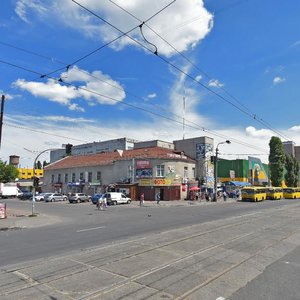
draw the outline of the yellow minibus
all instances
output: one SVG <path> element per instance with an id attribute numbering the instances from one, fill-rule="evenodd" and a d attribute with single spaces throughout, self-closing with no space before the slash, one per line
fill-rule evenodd
<path id="1" fill-rule="evenodd" d="M 288 187 L 283 189 L 283 194 L 284 198 L 289 199 L 295 199 L 300 198 L 300 188 L 294 187 Z"/>
<path id="2" fill-rule="evenodd" d="M 280 187 L 266 187 L 267 200 L 268 199 L 273 200 L 282 199 L 283 197 L 283 189 Z"/>
<path id="3" fill-rule="evenodd" d="M 248 200 L 256 202 L 257 201 L 261 201 L 265 200 L 267 196 L 266 193 L 266 188 L 264 187 L 245 187 L 241 189 L 242 196 L 242 200 Z"/>

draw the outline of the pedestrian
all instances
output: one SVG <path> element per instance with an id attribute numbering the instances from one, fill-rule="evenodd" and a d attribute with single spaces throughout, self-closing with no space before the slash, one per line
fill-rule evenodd
<path id="1" fill-rule="evenodd" d="M 227 199 L 227 192 L 225 191 L 223 191 L 223 198 L 225 202 Z"/>
<path id="2" fill-rule="evenodd" d="M 209 194 L 206 190 L 205 194 L 205 198 L 208 203 L 210 199 L 209 200 L 210 196 L 209 198 Z"/>
<path id="3" fill-rule="evenodd" d="M 140 208 L 144 203 L 144 194 L 143 192 L 140 196 Z"/>
<path id="4" fill-rule="evenodd" d="M 160 202 L 160 193 L 159 191 L 156 195 L 156 199 L 158 206 Z"/>
<path id="5" fill-rule="evenodd" d="M 197 201 L 199 198 L 199 193 L 198 190 L 195 194 L 195 197 Z"/>

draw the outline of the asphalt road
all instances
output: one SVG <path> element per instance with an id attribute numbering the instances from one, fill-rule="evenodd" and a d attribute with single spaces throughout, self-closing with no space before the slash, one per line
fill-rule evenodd
<path id="1" fill-rule="evenodd" d="M 77 204 L 59 203 L 36 203 L 35 211 L 40 213 L 33 221 L 40 225 L 46 225 L 13 230 L 0 231 L 0 300 L 21 299 L 79 299 L 163 299 L 214 300 L 257 300 L 264 299 L 293 300 L 300 299 L 299 281 L 300 257 L 300 200 L 281 200 L 258 203 L 229 202 L 205 203 L 198 205 L 168 205 L 139 207 L 135 204 L 109 207 L 106 211 L 99 211 L 90 203 Z M 12 200 L 8 205 L 18 211 L 29 214 L 31 210 L 31 203 Z"/>
<path id="2" fill-rule="evenodd" d="M 32 259 L 74 252 L 96 246 L 119 242 L 126 239 L 143 236 L 150 233 L 155 233 L 181 227 L 213 221 L 250 214 L 274 207 L 278 207 L 293 204 L 288 200 L 268 201 L 257 203 L 242 202 L 230 203 L 221 203 L 204 205 L 155 207 L 150 206 L 138 207 L 134 204 L 114 206 L 110 206 L 104 211 L 98 211 L 95 206 L 90 203 L 70 204 L 65 202 L 49 203 L 35 203 L 35 211 L 39 213 L 41 221 L 44 215 L 50 216 L 50 225 L 40 227 L 9 231 L 0 233 L 0 265 L 17 263 Z M 7 204 L 11 207 L 31 214 L 31 201 L 8 200 Z"/>

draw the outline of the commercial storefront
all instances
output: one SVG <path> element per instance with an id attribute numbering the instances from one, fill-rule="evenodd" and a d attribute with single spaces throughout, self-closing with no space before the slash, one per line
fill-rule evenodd
<path id="1" fill-rule="evenodd" d="M 139 195 L 144 194 L 145 198 L 145 200 L 156 200 L 156 196 L 159 192 L 160 198 L 160 200 L 166 200 L 164 201 L 175 200 L 180 200 L 181 198 L 181 181 L 178 177 L 177 179 L 173 178 L 155 178 L 151 179 L 140 179 L 139 184 Z"/>

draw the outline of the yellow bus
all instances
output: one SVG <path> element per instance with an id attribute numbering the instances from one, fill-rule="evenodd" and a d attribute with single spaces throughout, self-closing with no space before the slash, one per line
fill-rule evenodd
<path id="1" fill-rule="evenodd" d="M 268 199 L 273 200 L 282 199 L 283 197 L 283 189 L 280 187 L 266 187 L 267 200 Z"/>
<path id="2" fill-rule="evenodd" d="M 261 201 L 265 200 L 267 196 L 266 193 L 266 188 L 264 187 L 245 187 L 241 189 L 242 195 L 242 200 L 250 200 L 255 202 L 257 201 Z"/>
<path id="3" fill-rule="evenodd" d="M 283 189 L 283 194 L 284 198 L 289 199 L 295 199 L 300 198 L 300 188 L 294 187 L 288 187 Z"/>

